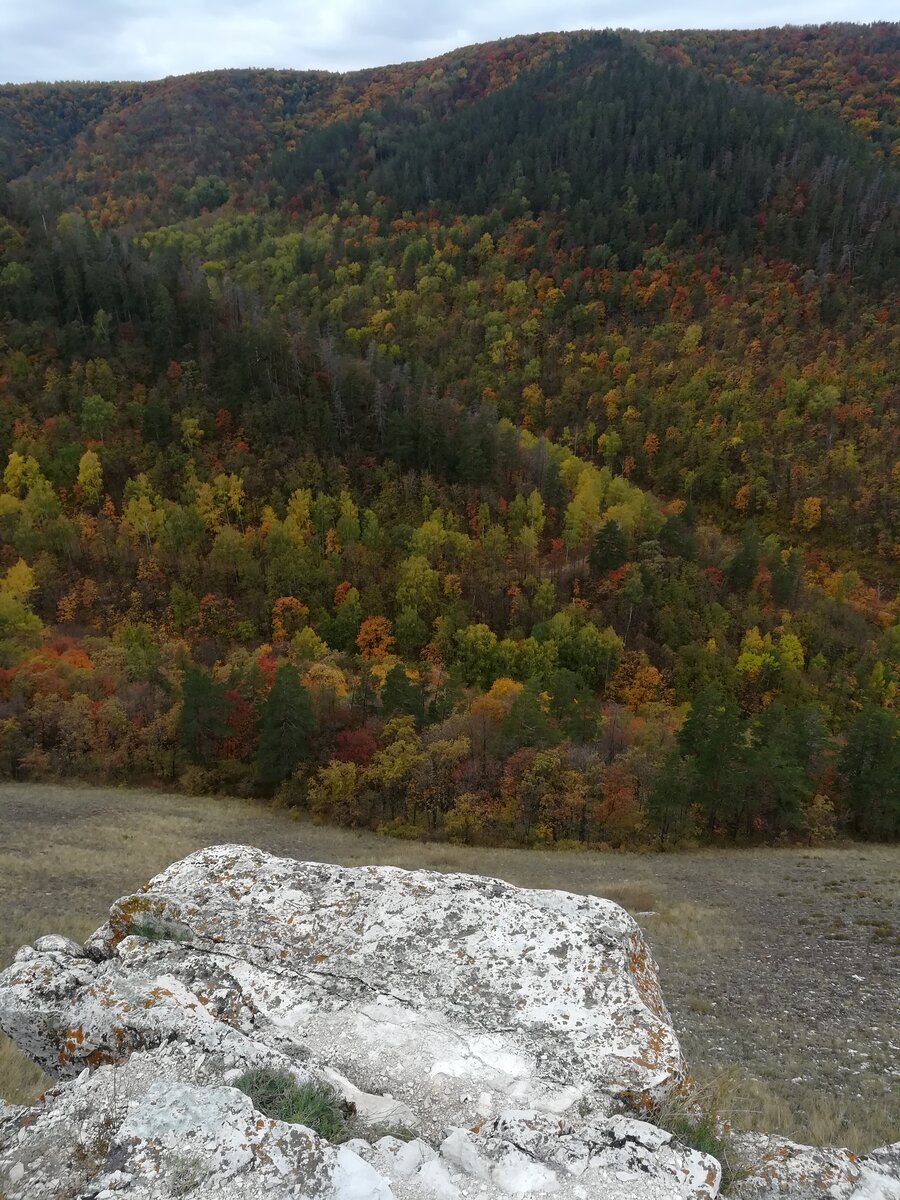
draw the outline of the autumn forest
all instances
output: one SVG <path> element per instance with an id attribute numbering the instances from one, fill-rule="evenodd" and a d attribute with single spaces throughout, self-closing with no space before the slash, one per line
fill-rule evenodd
<path id="1" fill-rule="evenodd" d="M 425 62 L 359 72 L 225 71 L 149 82 L 0 86 L 0 777 L 124 782 L 272 800 L 323 821 L 467 843 L 617 847 L 900 836 L 900 332 L 896 312 L 900 255 L 900 26 L 881 23 L 729 32 L 543 34 L 478 45 Z"/>

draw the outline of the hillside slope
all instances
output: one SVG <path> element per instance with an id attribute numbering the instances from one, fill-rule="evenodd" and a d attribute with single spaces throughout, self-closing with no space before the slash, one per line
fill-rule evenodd
<path id="1" fill-rule="evenodd" d="M 736 35 L 539 34 L 461 50 L 440 59 L 359 73 L 217 72 L 149 84 L 6 88 L 0 97 L 0 152 L 9 181 L 0 190 L 0 447 L 7 462 L 1 504 L 3 758 L 8 772 L 183 776 L 185 786 L 275 791 L 337 819 L 468 839 L 622 841 L 647 835 L 764 836 L 835 827 L 890 837 L 900 828 L 897 696 L 900 469 L 896 304 L 899 174 L 886 155 L 891 27 Z M 776 91 L 789 60 L 791 87 L 825 49 L 843 117 L 826 110 L 828 72 L 817 71 L 803 106 Z M 878 131 L 862 127 L 846 89 L 878 108 Z M 732 77 L 744 46 L 749 82 Z"/>

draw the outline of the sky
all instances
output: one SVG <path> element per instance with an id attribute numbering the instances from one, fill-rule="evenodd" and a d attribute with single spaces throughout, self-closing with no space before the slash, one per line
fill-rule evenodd
<path id="1" fill-rule="evenodd" d="M 243 66 L 343 70 L 423 59 L 460 46 L 520 33 L 565 29 L 624 27 L 646 29 L 741 27 L 887 19 L 893 5 L 884 0 L 750 0 L 737 6 L 707 0 L 603 0 L 80 0 L 0 0 L 0 81 L 65 80 L 144 80 L 208 69 Z"/>

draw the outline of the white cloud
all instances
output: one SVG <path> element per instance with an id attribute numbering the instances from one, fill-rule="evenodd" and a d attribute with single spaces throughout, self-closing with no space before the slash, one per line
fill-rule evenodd
<path id="1" fill-rule="evenodd" d="M 19 0 L 0 3 L 0 80 L 18 82 L 36 79 L 146 79 L 222 67 L 265 66 L 346 70 L 429 57 L 458 46 L 524 32 L 554 29 L 621 27 L 647 28 L 764 26 L 769 24 L 879 19 L 878 0 L 754 0 L 738 9 L 724 11 L 709 0 L 684 0 L 678 9 L 656 0 L 635 4 L 620 0 L 478 0 L 431 0 L 235 0 Z"/>

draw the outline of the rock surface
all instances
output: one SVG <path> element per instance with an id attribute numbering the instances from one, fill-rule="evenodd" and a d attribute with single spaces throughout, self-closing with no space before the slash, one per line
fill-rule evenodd
<path id="1" fill-rule="evenodd" d="M 43 938 L 22 951 L 3 978 L 0 1023 L 21 1048 L 56 1077 L 72 1077 L 84 1067 L 123 1060 L 130 1052 L 163 1044 L 175 1036 L 208 1051 L 257 1039 L 298 1059 L 336 1068 L 366 1092 L 392 1092 L 415 1110 L 424 1129 L 433 1135 L 447 1123 L 489 1118 L 509 1104 L 561 1113 L 579 1102 L 606 1113 L 621 1094 L 658 1098 L 684 1077 L 684 1065 L 646 944 L 635 922 L 613 902 L 558 892 L 530 891 L 478 877 L 405 871 L 388 867 L 352 869 L 274 858 L 254 849 L 226 846 L 199 852 L 167 869 L 140 892 L 114 904 L 109 923 L 90 938 L 84 950 L 63 938 Z"/>
<path id="2" fill-rule="evenodd" d="M 349 869 L 276 858 L 246 847 L 224 845 L 191 855 L 112 907 L 109 921 L 82 946 L 52 935 L 23 948 L 0 978 L 0 1028 L 59 1081 L 33 1110 L 0 1106 L 0 1195 L 6 1200 L 41 1200 L 45 1197 L 147 1200 L 332 1197 L 336 1200 L 497 1200 L 508 1195 L 552 1194 L 563 1200 L 714 1200 L 720 1184 L 720 1164 L 639 1118 L 654 1102 L 684 1088 L 685 1067 L 646 945 L 635 922 L 612 902 L 560 892 L 524 890 L 495 880 L 379 867 Z M 890 1181 L 897 1158 L 890 1147 L 860 1164 L 842 1152 L 817 1152 L 746 1142 L 756 1165 L 735 1191 L 736 1200 L 769 1194 L 900 1200 Z M 328 1082 L 354 1110 L 351 1140 L 332 1145 L 310 1129 L 267 1117 L 234 1084 L 245 1071 L 262 1067 L 289 1073 L 297 1083 Z"/>
<path id="3" fill-rule="evenodd" d="M 781 1196 L 796 1200 L 820 1200 L 826 1196 L 833 1200 L 900 1200 L 900 1142 L 858 1157 L 838 1147 L 813 1147 L 801 1145 L 782 1137 L 755 1133 L 739 1133 L 732 1136 L 733 1153 L 745 1166 L 745 1172 L 731 1188 L 731 1200 L 754 1200 L 766 1196 Z"/>

